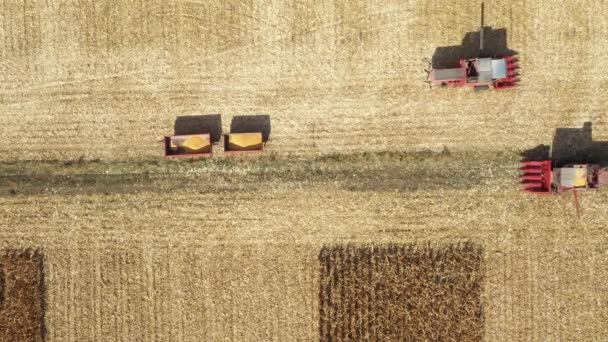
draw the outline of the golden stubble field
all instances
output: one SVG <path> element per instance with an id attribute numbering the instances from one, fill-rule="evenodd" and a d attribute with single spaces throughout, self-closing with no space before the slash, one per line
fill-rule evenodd
<path id="1" fill-rule="evenodd" d="M 429 244 L 436 247 L 469 241 L 481 246 L 483 259 L 483 287 L 482 291 L 484 339 L 494 341 L 562 339 L 566 340 L 593 339 L 606 335 L 608 262 L 605 228 L 605 193 L 584 195 L 585 215 L 580 221 L 574 218 L 571 198 L 547 197 L 537 200 L 491 186 L 472 190 L 420 191 L 409 193 L 347 191 L 325 186 L 321 188 L 219 195 L 184 192 L 165 194 L 96 195 L 61 197 L 44 195 L 0 199 L 3 221 L 0 249 L 42 246 L 45 254 L 45 280 L 47 291 L 46 325 L 48 341 L 212 340 L 319 340 L 319 304 L 320 250 L 327 245 Z"/>
<path id="2" fill-rule="evenodd" d="M 423 70 L 436 47 L 458 45 L 466 33 L 479 27 L 479 1 L 279 1 L 8 1 L 0 4 L 0 158 L 1 162 L 90 159 L 136 161 L 161 156 L 161 136 L 172 133 L 176 116 L 221 113 L 225 132 L 233 115 L 266 114 L 272 118 L 269 152 L 283 158 L 307 158 L 326 153 L 441 150 L 460 152 L 510 153 L 550 142 L 553 129 L 592 122 L 595 140 L 608 140 L 608 53 L 608 1 L 486 1 L 486 25 L 507 29 L 509 47 L 521 55 L 522 88 L 510 92 L 475 94 L 466 89 L 429 91 Z M 569 196 L 535 198 L 518 194 L 514 169 L 518 166 L 511 162 L 477 186 L 392 191 L 376 186 L 336 186 L 345 175 L 293 184 L 274 177 L 235 187 L 238 191 L 194 191 L 182 185 L 165 192 L 146 189 L 122 193 L 115 189 L 79 194 L 79 188 L 54 194 L 51 185 L 41 192 L 19 193 L 20 181 L 7 176 L 18 191 L 0 196 L 0 250 L 39 248 L 44 255 L 45 331 L 47 341 L 84 341 L 319 340 L 324 332 L 320 327 L 321 251 L 328 246 L 413 245 L 435 248 L 470 242 L 482 247 L 483 263 L 483 338 L 488 341 L 597 340 L 608 335 L 608 256 L 606 192 L 582 195 L 584 218 L 576 220 Z M 178 175 L 202 174 L 185 166 Z M 257 171 L 235 171 L 242 179 Z M 437 166 L 427 165 L 417 172 L 433 171 Z M 404 175 L 392 181 L 410 182 Z"/>
<path id="3" fill-rule="evenodd" d="M 278 153 L 298 153 L 437 149 L 514 150 L 548 142 L 555 127 L 578 127 L 585 121 L 593 121 L 598 139 L 608 139 L 608 90 L 607 75 L 608 6 L 605 1 L 486 1 L 485 25 L 506 29 L 509 48 L 521 53 L 522 89 L 503 93 L 472 94 L 467 90 L 429 92 L 425 77 L 423 58 L 430 58 L 437 47 L 459 45 L 466 33 L 477 30 L 480 24 L 479 1 L 420 0 L 416 1 L 319 1 L 313 5 L 303 1 L 133 1 L 117 3 L 109 1 L 27 1 L 5 1 L 1 7 L 0 48 L 0 97 L 3 133 L 0 137 L 1 160 L 88 158 L 115 159 L 151 157 L 161 155 L 161 136 L 172 133 L 176 116 L 199 114 L 222 114 L 225 132 L 233 115 L 270 114 L 272 125 L 270 149 Z"/>

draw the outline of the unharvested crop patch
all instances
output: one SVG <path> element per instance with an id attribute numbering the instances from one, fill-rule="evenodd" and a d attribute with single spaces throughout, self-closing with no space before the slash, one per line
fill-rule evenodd
<path id="1" fill-rule="evenodd" d="M 324 247 L 320 253 L 320 337 L 322 341 L 348 341 L 357 340 L 380 341 L 427 340 L 480 341 L 483 336 L 483 311 L 481 298 L 483 274 L 482 269 L 482 248 L 474 244 L 467 243 L 440 247 L 409 245 L 390 245 L 357 247 L 352 245 Z"/>
<path id="2" fill-rule="evenodd" d="M 38 252 L 23 251 L 17 252 L 12 251 L 0 254 L 0 341 L 44 341 L 44 290 L 43 267 L 43 256 Z"/>

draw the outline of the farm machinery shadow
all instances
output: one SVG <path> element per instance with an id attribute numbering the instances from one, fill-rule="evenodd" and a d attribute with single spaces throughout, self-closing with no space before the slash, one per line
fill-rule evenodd
<path id="1" fill-rule="evenodd" d="M 261 132 L 263 141 L 265 144 L 269 139 L 271 131 L 271 121 L 269 115 L 262 114 L 260 115 L 244 115 L 234 116 L 231 122 L 230 131 L 232 133 L 244 133 Z"/>
<path id="2" fill-rule="evenodd" d="M 179 135 L 200 134 L 209 133 L 211 136 L 212 143 L 218 143 L 222 135 L 222 120 L 220 114 L 211 114 L 207 115 L 178 116 L 175 122 L 174 129 L 175 135 Z"/>
<path id="3" fill-rule="evenodd" d="M 467 32 L 462 40 L 461 45 L 440 47 L 436 48 L 431 61 L 433 69 L 439 69 L 452 68 L 458 65 L 459 59 L 467 59 L 479 57 L 505 57 L 517 55 L 517 51 L 509 49 L 507 45 L 507 32 L 506 28 L 493 29 L 491 26 L 483 26 L 480 31 Z M 480 49 L 480 41 L 483 48 L 484 49 Z"/>
<path id="4" fill-rule="evenodd" d="M 601 166 L 608 166 L 608 141 L 594 141 L 592 135 L 592 122 L 585 122 L 582 128 L 556 128 L 551 146 L 542 144 L 521 153 L 522 161 L 553 160 L 557 168 L 567 164 L 597 164 Z"/>

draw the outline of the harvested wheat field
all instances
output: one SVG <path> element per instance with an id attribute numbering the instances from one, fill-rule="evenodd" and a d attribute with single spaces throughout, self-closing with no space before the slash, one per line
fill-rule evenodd
<path id="1" fill-rule="evenodd" d="M 551 142 L 568 158 L 581 158 L 582 147 L 569 142 L 582 140 L 596 162 L 608 163 L 608 9 L 608 0 L 485 1 L 485 22 L 519 58 L 521 86 L 510 91 L 475 93 L 470 89 L 429 89 L 424 69 L 440 58 L 435 49 L 465 45 L 480 25 L 479 1 L 418 0 L 296 1 L 281 0 L 135 1 L 5 1 L 0 4 L 0 341 L 396 341 L 407 340 L 478 341 L 600 341 L 608 337 L 608 190 L 580 193 L 581 217 L 577 217 L 572 195 L 534 196 L 519 192 L 518 161 L 545 155 Z M 164 135 L 211 133 L 213 158 L 167 160 L 162 158 Z M 224 133 L 259 133 L 265 144 L 264 154 L 223 155 L 221 138 Z"/>
<path id="2" fill-rule="evenodd" d="M 323 0 L 313 6 L 303 1 L 249 1 L 226 0 L 196 1 L 130 1 L 119 4 L 109 1 L 50 2 L 13 0 L 3 3 L 0 48 L 0 98 L 3 133 L 0 137 L 0 159 L 5 160 L 146 158 L 160 155 L 163 135 L 172 133 L 176 116 L 200 114 L 222 114 L 224 131 L 228 131 L 232 116 L 262 114 L 271 116 L 272 132 L 269 149 L 278 153 L 349 152 L 393 150 L 449 149 L 454 150 L 515 150 L 550 141 L 553 128 L 579 126 L 585 121 L 593 121 L 599 138 L 608 139 L 608 90 L 607 23 L 608 3 L 598 0 L 534 1 L 486 1 L 485 24 L 506 30 L 509 49 L 519 52 L 522 78 L 522 89 L 471 96 L 470 89 L 429 92 L 423 59 L 432 57 L 436 48 L 460 44 L 466 33 L 480 28 L 479 1 L 426 0 L 350 1 Z"/>

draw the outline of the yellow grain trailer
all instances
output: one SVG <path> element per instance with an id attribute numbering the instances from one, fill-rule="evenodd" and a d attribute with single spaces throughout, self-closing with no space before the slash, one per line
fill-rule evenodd
<path id="1" fill-rule="evenodd" d="M 165 150 L 165 157 L 184 157 L 207 156 L 212 156 L 212 142 L 210 134 L 191 134 L 189 135 L 181 135 L 167 136 L 164 138 Z"/>
<path id="2" fill-rule="evenodd" d="M 226 153 L 231 153 L 262 152 L 264 148 L 263 136 L 261 132 L 254 132 L 250 133 L 232 133 L 224 135 L 224 149 Z"/>

